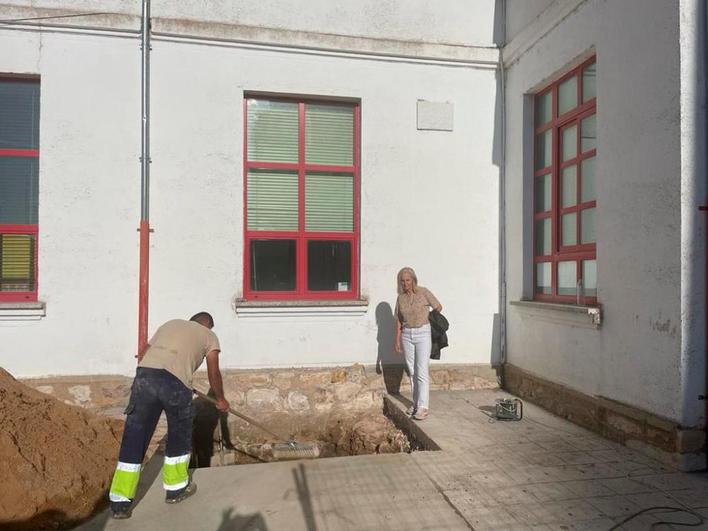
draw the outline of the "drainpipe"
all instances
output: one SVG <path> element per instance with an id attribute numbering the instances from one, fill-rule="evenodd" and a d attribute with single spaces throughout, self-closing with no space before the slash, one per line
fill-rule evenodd
<path id="1" fill-rule="evenodd" d="M 704 272 L 704 303 L 703 307 L 704 319 L 704 383 L 702 393 L 698 398 L 704 401 L 704 416 L 703 420 L 705 436 L 704 450 L 708 461 L 708 338 L 708 189 L 704 189 L 704 204 L 699 206 L 699 211 L 703 212 L 704 222 L 703 226 L 704 234 L 704 258 L 703 262 Z M 704 5 L 702 14 L 703 58 L 703 65 L 704 74 L 703 81 L 704 85 L 703 96 L 703 126 L 705 135 L 703 147 L 704 153 L 708 153 L 708 31 L 708 10 Z M 704 174 L 704 187 L 706 186 Z"/>
<path id="2" fill-rule="evenodd" d="M 149 126 L 150 66 L 150 0 L 142 0 L 141 50 L 142 54 L 141 73 L 141 116 L 142 120 L 141 135 L 141 214 L 139 232 L 140 236 L 139 253 L 139 295 L 138 318 L 138 353 L 142 353 L 147 343 L 148 313 L 149 276 L 149 236 L 151 231 L 149 223 L 149 209 L 150 159 Z"/>
<path id="3" fill-rule="evenodd" d="M 505 71 L 503 59 L 503 47 L 506 41 L 506 0 L 502 0 L 501 5 L 502 12 L 501 17 L 502 22 L 501 41 L 498 45 L 499 51 L 499 72 L 501 99 L 500 112 L 500 177 L 499 204 L 500 214 L 499 230 L 500 288 L 499 294 L 500 356 L 500 367 L 504 366 L 506 362 L 506 315 L 507 296 L 506 289 L 507 285 L 506 278 L 506 204 L 505 199 L 506 129 L 506 108 Z"/>

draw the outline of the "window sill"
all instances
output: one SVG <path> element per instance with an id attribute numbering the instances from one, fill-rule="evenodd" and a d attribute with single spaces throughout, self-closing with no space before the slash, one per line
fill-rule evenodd
<path id="1" fill-rule="evenodd" d="M 517 301 L 510 301 L 510 305 L 514 306 L 521 312 L 532 317 L 556 323 L 573 325 L 581 327 L 597 329 L 601 326 L 602 320 L 601 306 L 581 306 L 569 304 L 552 303 L 523 300 Z"/>
<path id="2" fill-rule="evenodd" d="M 31 302 L 0 302 L 0 321 L 18 321 L 39 320 L 46 316 L 46 303 L 39 301 Z"/>
<path id="3" fill-rule="evenodd" d="M 315 316 L 360 316 L 365 314 L 368 310 L 369 301 L 365 299 L 355 300 L 335 300 L 303 301 L 294 300 L 286 301 L 254 301 L 238 300 L 234 301 L 233 306 L 236 315 L 243 318 L 254 317 L 304 316 L 310 317 Z"/>

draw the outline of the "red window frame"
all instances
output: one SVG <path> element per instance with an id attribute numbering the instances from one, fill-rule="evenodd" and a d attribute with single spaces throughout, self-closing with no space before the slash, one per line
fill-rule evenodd
<path id="1" fill-rule="evenodd" d="M 534 103 L 534 167 L 532 183 L 533 211 L 533 282 L 534 300 L 551 302 L 570 303 L 578 303 L 577 295 L 558 295 L 558 262 L 576 261 L 576 279 L 581 280 L 583 275 L 582 260 L 596 260 L 596 242 L 581 244 L 581 211 L 588 208 L 596 208 L 596 200 L 581 203 L 581 161 L 597 156 L 597 148 L 582 152 L 581 147 L 581 121 L 596 114 L 596 96 L 583 103 L 583 72 L 586 67 L 596 62 L 596 57 L 592 56 L 535 94 Z M 569 207 L 561 207 L 561 173 L 564 168 L 577 165 L 578 171 L 576 177 L 576 204 Z M 577 95 L 577 106 L 561 115 L 558 112 L 558 87 L 572 77 L 576 77 Z M 537 178 L 547 175 L 551 175 L 551 210 L 537 213 L 536 204 L 537 197 L 536 186 Z M 542 219 L 551 219 L 551 253 L 547 255 L 537 255 L 537 222 Z M 536 170 L 538 153 L 536 142 L 539 134 L 551 130 L 551 165 Z M 561 239 L 561 226 L 562 214 L 577 213 L 576 220 L 576 245 L 564 246 Z M 576 140 L 576 155 L 565 161 L 561 161 L 562 131 L 574 125 L 577 127 Z M 537 293 L 537 267 L 538 263 L 551 263 L 551 294 Z M 538 100 L 550 92 L 552 96 L 552 116 L 550 121 L 539 126 L 537 116 L 539 109 Z M 598 304 L 597 296 L 581 296 L 580 300 L 582 304 Z"/>
<path id="2" fill-rule="evenodd" d="M 358 298 L 359 282 L 360 185 L 360 105 L 356 103 L 300 98 L 253 96 L 245 95 L 243 103 L 243 151 L 244 155 L 243 182 L 244 271 L 243 284 L 244 298 L 248 300 L 352 300 Z M 248 202 L 247 177 L 250 169 L 272 169 L 298 171 L 298 231 L 275 231 L 249 230 L 247 222 Z M 298 104 L 299 116 L 298 139 L 298 163 L 248 161 L 248 100 L 280 101 Z M 305 152 L 305 107 L 310 104 L 340 105 L 350 107 L 354 109 L 353 148 L 353 165 L 349 166 L 313 164 L 306 163 Z M 354 181 L 353 232 L 317 232 L 305 230 L 305 176 L 307 172 L 325 172 L 352 173 Z M 250 245 L 252 240 L 295 240 L 296 248 L 296 286 L 294 291 L 256 291 L 250 289 Z M 351 282 L 349 291 L 312 291 L 307 289 L 307 243 L 314 240 L 347 241 L 351 243 Z"/>
<path id="3" fill-rule="evenodd" d="M 0 291 L 0 302 L 20 302 L 37 301 L 38 295 L 38 250 L 39 246 L 38 231 L 38 224 L 0 224 L 0 235 L 9 234 L 23 234 L 30 235 L 34 237 L 33 261 L 34 289 L 30 291 Z M 23 157 L 39 159 L 39 149 L 0 149 L 0 157 Z M 34 76 L 10 76 L 0 75 L 0 82 L 34 82 L 39 84 L 40 80 Z"/>

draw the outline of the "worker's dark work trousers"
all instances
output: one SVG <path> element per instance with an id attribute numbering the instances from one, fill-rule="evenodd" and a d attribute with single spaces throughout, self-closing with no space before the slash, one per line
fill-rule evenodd
<path id="1" fill-rule="evenodd" d="M 126 410 L 127 417 L 120 450 L 119 460 L 110 490 L 110 501 L 115 502 L 127 502 L 135 498 L 142 462 L 162 411 L 166 413 L 168 429 L 165 461 L 162 470 L 165 490 L 174 491 L 186 487 L 188 483 L 188 468 L 192 444 L 192 394 L 190 389 L 176 377 L 165 370 L 139 367 L 133 382 L 129 404 Z"/>

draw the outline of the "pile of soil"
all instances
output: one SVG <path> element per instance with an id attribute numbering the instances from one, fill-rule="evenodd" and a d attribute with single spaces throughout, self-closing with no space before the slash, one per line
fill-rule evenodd
<path id="1" fill-rule="evenodd" d="M 97 416 L 79 407 L 68 405 L 18 382 L 4 369 L 0 368 L 0 457 L 2 473 L 0 480 L 0 529 L 57 529 L 71 527 L 87 517 L 105 504 L 106 494 L 115 468 L 123 425 L 123 421 Z"/>

